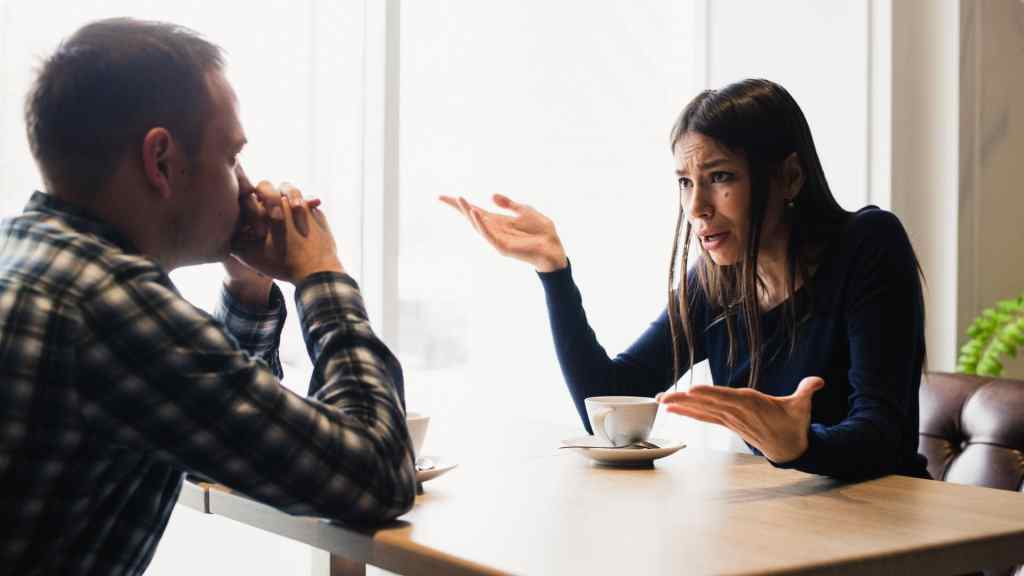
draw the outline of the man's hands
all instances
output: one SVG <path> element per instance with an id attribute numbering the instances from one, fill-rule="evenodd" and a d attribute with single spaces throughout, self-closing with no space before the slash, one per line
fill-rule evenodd
<path id="1" fill-rule="evenodd" d="M 516 213 L 514 217 L 488 211 L 471 204 L 462 197 L 441 196 L 440 200 L 462 213 L 478 233 L 501 254 L 524 261 L 532 265 L 540 272 L 549 272 L 565 268 L 568 264 L 566 254 L 555 229 L 554 223 L 541 213 L 529 206 L 517 203 L 502 195 L 496 193 L 492 200 L 500 207 Z"/>
<path id="2" fill-rule="evenodd" d="M 668 392 L 659 394 L 657 398 L 670 412 L 721 425 L 734 431 L 771 461 L 777 463 L 785 463 L 800 457 L 807 450 L 811 411 L 811 400 L 814 393 L 826 385 L 821 377 L 808 377 L 802 379 L 793 395 L 782 397 L 773 397 L 749 388 L 737 389 L 725 387 L 701 385 L 692 387 L 688 392 Z"/>
<path id="3" fill-rule="evenodd" d="M 224 262 L 228 275 L 227 286 L 244 286 L 248 289 L 264 288 L 269 292 L 270 279 L 275 278 L 296 284 L 313 273 L 325 271 L 344 272 L 337 255 L 335 242 L 324 215 L 318 208 L 319 200 L 305 201 L 299 189 L 284 183 L 278 190 L 265 180 L 254 188 L 244 176 L 240 175 L 242 194 L 239 228 L 232 242 L 232 256 L 246 266 L 240 269 L 235 262 Z"/>

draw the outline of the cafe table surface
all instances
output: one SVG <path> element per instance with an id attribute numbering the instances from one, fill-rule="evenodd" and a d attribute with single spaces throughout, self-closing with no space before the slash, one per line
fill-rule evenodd
<path id="1" fill-rule="evenodd" d="M 492 435 L 472 453 L 461 454 L 456 469 L 426 483 L 412 510 L 390 526 L 372 530 L 349 527 L 319 519 L 292 516 L 216 486 L 185 484 L 179 503 L 298 540 L 331 553 L 331 573 L 359 573 L 366 563 L 403 574 L 960 574 L 979 569 L 1024 564 L 1024 494 L 899 476 L 850 483 L 773 467 L 761 457 L 710 451 L 690 446 L 645 468 L 613 468 L 596 464 L 558 445 L 571 431 L 540 425 Z"/>

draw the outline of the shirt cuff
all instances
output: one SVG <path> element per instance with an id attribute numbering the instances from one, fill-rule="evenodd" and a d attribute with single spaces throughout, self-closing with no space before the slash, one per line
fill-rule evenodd
<path id="1" fill-rule="evenodd" d="M 268 308 L 256 308 L 244 304 L 235 298 L 226 288 L 222 287 L 220 301 L 214 315 L 223 322 L 227 330 L 238 342 L 241 348 L 253 355 L 262 355 L 277 350 L 287 313 L 283 295 L 276 283 L 271 285 Z"/>
<path id="2" fill-rule="evenodd" d="M 295 300 L 300 321 L 305 325 L 320 313 L 329 310 L 342 313 L 342 317 L 349 322 L 368 322 L 368 317 L 359 287 L 356 281 L 346 273 L 330 272 L 319 272 L 310 275 L 297 285 L 295 291 Z"/>
<path id="3" fill-rule="evenodd" d="M 819 436 L 819 429 L 823 427 L 819 424 L 812 424 L 808 431 L 808 446 L 804 453 L 797 458 L 783 463 L 776 463 L 770 460 L 769 461 L 774 466 L 781 469 L 793 469 L 809 473 L 820 474 L 817 469 L 822 461 L 822 442 Z"/>

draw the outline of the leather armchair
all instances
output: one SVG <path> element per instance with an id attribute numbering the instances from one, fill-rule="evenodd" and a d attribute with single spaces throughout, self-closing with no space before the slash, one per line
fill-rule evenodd
<path id="1" fill-rule="evenodd" d="M 920 389 L 920 435 L 919 452 L 928 457 L 928 469 L 933 479 L 1024 492 L 1024 381 L 932 372 L 923 377 Z M 985 574 L 1024 576 L 1024 566 L 1010 569 L 989 571 Z"/>

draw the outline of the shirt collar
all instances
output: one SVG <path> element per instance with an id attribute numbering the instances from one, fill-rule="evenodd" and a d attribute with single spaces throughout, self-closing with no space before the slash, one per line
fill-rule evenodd
<path id="1" fill-rule="evenodd" d="M 133 243 L 112 225 L 94 216 L 82 207 L 58 198 L 51 194 L 35 191 L 30 198 L 25 208 L 24 213 L 37 212 L 58 218 L 72 228 L 81 233 L 97 237 L 120 248 L 126 253 L 135 254 L 140 253 Z"/>

